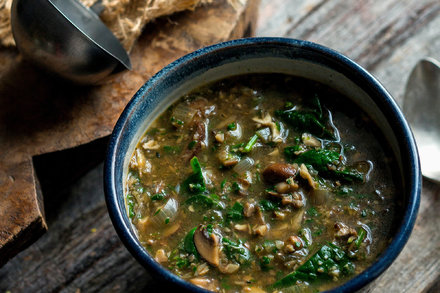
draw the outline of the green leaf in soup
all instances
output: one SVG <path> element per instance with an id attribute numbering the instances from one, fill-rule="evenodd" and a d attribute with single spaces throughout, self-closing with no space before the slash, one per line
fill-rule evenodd
<path id="1" fill-rule="evenodd" d="M 310 283 L 316 280 L 322 280 L 331 279 L 336 275 L 340 276 L 345 275 L 349 275 L 353 273 L 355 267 L 346 254 L 342 249 L 332 243 L 328 243 L 324 245 L 311 257 L 302 265 L 298 269 L 279 280 L 272 285 L 273 288 L 286 288 L 295 285 L 299 281 L 306 281 Z"/>
<path id="2" fill-rule="evenodd" d="M 254 134 L 249 140 L 247 144 L 244 146 L 243 151 L 243 152 L 247 153 L 251 151 L 256 142 L 258 138 L 258 135 L 256 134 Z"/>
<path id="3" fill-rule="evenodd" d="M 226 214 L 226 219 L 229 221 L 239 221 L 243 219 L 244 217 L 243 212 L 244 208 L 242 204 L 238 202 L 236 202 L 232 207 L 227 209 Z"/>
<path id="4" fill-rule="evenodd" d="M 202 169 L 197 157 L 194 156 L 191 160 L 190 163 L 192 168 L 193 174 L 190 175 L 183 183 L 183 187 L 189 192 L 195 194 L 199 194 L 205 191 L 206 187 L 205 180 L 203 176 Z"/>
<path id="5" fill-rule="evenodd" d="M 249 250 L 244 246 L 241 240 L 235 241 L 231 240 L 227 238 L 223 238 L 222 241 L 224 249 L 224 251 L 226 255 L 229 260 L 233 260 L 240 264 L 245 264 L 249 263 L 251 259 L 251 255 Z"/>
<path id="6" fill-rule="evenodd" d="M 293 146 L 289 146 L 284 148 L 284 154 L 289 160 L 293 160 L 298 156 L 294 153 L 297 152 L 302 151 L 306 149 L 302 146 L 300 145 L 295 145 Z"/>
<path id="7" fill-rule="evenodd" d="M 194 234 L 197 228 L 198 227 L 195 227 L 188 232 L 184 239 L 184 249 L 187 253 L 192 254 L 198 259 L 199 258 L 199 254 L 195 246 L 193 238 L 194 238 Z"/>
<path id="8" fill-rule="evenodd" d="M 269 200 L 261 200 L 259 203 L 260 208 L 264 211 L 272 211 L 276 210 L 280 207 L 280 203 L 278 202 L 273 201 Z"/>
<path id="9" fill-rule="evenodd" d="M 275 112 L 275 115 L 281 118 L 285 122 L 294 128 L 295 130 L 303 132 L 308 132 L 321 138 L 332 139 L 336 139 L 333 133 L 327 129 L 323 123 L 319 121 L 318 117 L 313 112 L 299 111 L 292 111 L 288 110 L 288 111 L 279 110 Z"/>
<path id="10" fill-rule="evenodd" d="M 185 204 L 192 205 L 200 209 L 205 208 L 211 208 L 222 209 L 224 208 L 218 196 L 214 194 L 204 195 L 206 194 L 200 194 L 192 196 L 185 201 Z"/>
<path id="11" fill-rule="evenodd" d="M 302 163 L 306 165 L 312 165 L 315 170 L 320 171 L 328 171 L 327 165 L 339 165 L 339 160 L 340 154 L 336 152 L 323 149 L 311 149 L 299 155 L 293 162 L 300 164 Z"/>
<path id="12" fill-rule="evenodd" d="M 336 170 L 328 171 L 327 177 L 331 177 L 337 180 L 338 180 L 349 182 L 356 182 L 354 181 L 360 182 L 364 181 L 365 177 L 366 176 L 362 173 L 355 169 L 346 168 L 343 170 Z"/>

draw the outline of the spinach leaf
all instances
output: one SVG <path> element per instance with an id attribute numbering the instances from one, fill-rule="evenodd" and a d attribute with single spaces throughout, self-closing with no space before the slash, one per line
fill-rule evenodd
<path id="1" fill-rule="evenodd" d="M 214 194 L 204 195 L 206 194 L 199 194 L 191 197 L 185 201 L 185 204 L 192 204 L 198 208 L 212 208 L 223 209 L 223 206 L 218 196 Z"/>
<path id="2" fill-rule="evenodd" d="M 292 160 L 298 156 L 294 153 L 300 151 L 305 150 L 305 149 L 303 146 L 299 145 L 295 145 L 293 146 L 285 147 L 284 150 L 284 154 L 288 159 Z"/>
<path id="3" fill-rule="evenodd" d="M 226 255 L 229 260 L 234 260 L 240 264 L 245 264 L 250 262 L 251 256 L 250 252 L 249 251 L 243 244 L 241 240 L 239 240 L 235 242 L 227 238 L 223 238 L 222 242 L 224 247 L 224 250 Z"/>
<path id="4" fill-rule="evenodd" d="M 152 195 L 151 198 L 152 201 L 156 201 L 163 200 L 166 196 L 166 194 L 163 190 L 162 192 Z"/>
<path id="5" fill-rule="evenodd" d="M 312 165 L 314 169 L 320 172 L 324 171 L 328 171 L 327 165 L 339 165 L 339 160 L 340 154 L 336 152 L 323 149 L 311 149 L 299 155 L 293 162 L 300 164 L 302 163 L 306 165 Z"/>
<path id="6" fill-rule="evenodd" d="M 328 177 L 330 177 L 338 180 L 350 182 L 357 181 L 361 182 L 364 181 L 364 174 L 354 169 L 346 168 L 343 170 L 336 170 L 328 171 L 326 175 Z"/>
<path id="7" fill-rule="evenodd" d="M 311 282 L 318 279 L 331 279 L 334 274 L 348 275 L 354 273 L 354 265 L 342 249 L 332 243 L 328 243 L 324 245 L 308 260 L 295 271 L 287 275 L 272 285 L 275 288 L 283 288 L 292 286 L 296 284 L 298 280 L 303 281 Z"/>
<path id="8" fill-rule="evenodd" d="M 259 203 L 260 208 L 264 211 L 272 211 L 277 210 L 280 206 L 280 204 L 281 203 L 268 200 L 261 200 Z"/>
<path id="9" fill-rule="evenodd" d="M 334 134 L 326 128 L 326 127 L 319 119 L 316 114 L 312 112 L 301 111 L 279 110 L 275 112 L 275 115 L 281 118 L 285 122 L 292 126 L 295 130 L 303 132 L 308 132 L 322 138 L 333 139 L 334 141 L 335 137 Z"/>
<path id="10" fill-rule="evenodd" d="M 361 182 L 364 180 L 364 174 L 356 170 L 349 167 L 343 166 L 339 160 L 340 154 L 334 151 L 323 149 L 312 149 L 305 152 L 297 156 L 293 152 L 292 147 L 286 147 L 284 151 L 286 157 L 296 163 L 300 164 L 311 165 L 314 169 L 318 171 L 320 175 L 324 177 L 347 182 L 352 182 L 356 181 Z M 342 169 L 328 169 L 327 166 L 330 165 L 339 165 Z"/>
<path id="11" fill-rule="evenodd" d="M 243 219 L 244 217 L 243 212 L 244 208 L 242 204 L 238 202 L 236 202 L 232 207 L 227 209 L 226 214 L 226 220 L 229 221 L 239 221 Z"/>
<path id="12" fill-rule="evenodd" d="M 262 256 L 259 261 L 260 266 L 263 272 L 264 271 L 268 271 L 273 268 L 270 264 L 273 258 L 273 256 L 271 255 L 269 256 Z"/>
<path id="13" fill-rule="evenodd" d="M 194 234 L 197 228 L 198 227 L 195 227 L 188 232 L 184 239 L 184 245 L 183 247 L 186 252 L 190 254 L 193 254 L 198 260 L 199 258 L 199 254 L 195 246 L 193 238 L 194 238 Z"/>
<path id="14" fill-rule="evenodd" d="M 191 160 L 190 163 L 192 168 L 193 174 L 190 175 L 183 183 L 184 188 L 190 193 L 199 194 L 205 191 L 206 189 L 205 180 L 203 176 L 202 169 L 197 157 L 194 156 Z"/>

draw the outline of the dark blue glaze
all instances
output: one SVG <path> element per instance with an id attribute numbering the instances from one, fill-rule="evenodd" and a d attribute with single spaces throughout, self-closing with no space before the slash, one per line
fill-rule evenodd
<path id="1" fill-rule="evenodd" d="M 337 52 L 317 44 L 305 41 L 281 38 L 247 38 L 221 43 L 195 51 L 175 61 L 164 68 L 142 86 L 125 108 L 112 133 L 105 163 L 105 174 L 104 181 L 106 202 L 111 219 L 120 238 L 135 258 L 155 276 L 159 276 L 168 284 L 193 292 L 208 292 L 181 279 L 158 264 L 139 243 L 126 213 L 123 195 L 123 164 L 130 144 L 146 116 L 153 112 L 159 101 L 179 85 L 182 81 L 187 80 L 217 66 L 233 61 L 254 58 L 275 57 L 291 59 L 299 59 L 323 65 L 343 74 L 365 91 L 378 106 L 387 118 L 397 138 L 403 164 L 404 201 L 402 210 L 398 211 L 401 216 L 393 240 L 377 261 L 362 273 L 339 287 L 328 292 L 353 292 L 368 284 L 386 270 L 396 258 L 406 244 L 414 225 L 420 201 L 421 183 L 421 173 L 417 149 L 412 133 L 402 113 L 394 100 L 379 82 L 364 69 L 348 58 Z"/>

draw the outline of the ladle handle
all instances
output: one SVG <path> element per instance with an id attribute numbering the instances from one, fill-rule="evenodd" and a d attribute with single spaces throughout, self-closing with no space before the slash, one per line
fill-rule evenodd
<path id="1" fill-rule="evenodd" d="M 91 7 L 90 5 L 90 10 L 91 10 L 96 14 L 99 16 L 105 8 L 102 4 L 102 0 L 100 0 L 96 1 Z"/>

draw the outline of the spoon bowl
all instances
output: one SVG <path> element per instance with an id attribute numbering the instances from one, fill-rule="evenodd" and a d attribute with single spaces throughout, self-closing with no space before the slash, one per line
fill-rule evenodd
<path id="1" fill-rule="evenodd" d="M 422 173 L 425 177 L 440 183 L 440 63 L 434 59 L 430 58 L 426 58 L 419 61 L 411 73 L 407 83 L 404 99 L 402 107 L 407 119 L 411 126 L 417 143 L 421 162 Z"/>
<path id="2" fill-rule="evenodd" d="M 112 33 L 101 21 L 95 13 L 75 0 L 14 0 L 11 10 L 11 22 L 13 34 L 17 47 L 26 59 L 30 60 L 38 65 L 73 81 L 81 83 L 96 83 L 113 72 L 126 68 L 131 69 L 130 61 L 126 51 Z"/>

